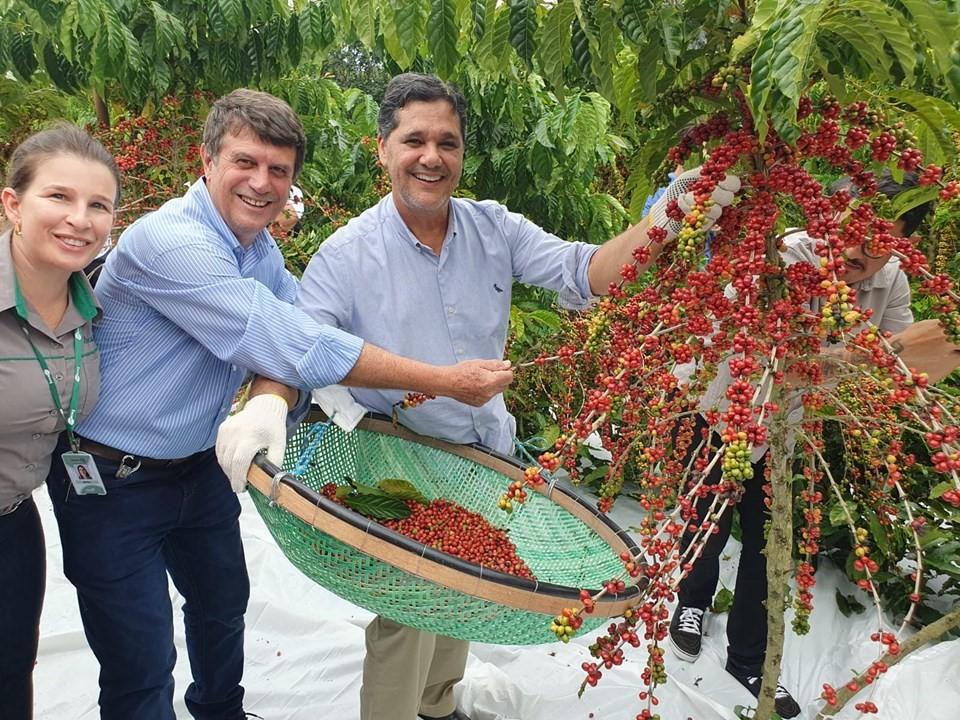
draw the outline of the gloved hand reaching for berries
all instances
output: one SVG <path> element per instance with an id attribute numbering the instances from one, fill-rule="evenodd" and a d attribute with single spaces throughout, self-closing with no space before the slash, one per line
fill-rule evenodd
<path id="1" fill-rule="evenodd" d="M 667 234 L 665 241 L 669 241 L 675 238 L 682 228 L 682 221 L 669 218 L 667 211 L 670 202 L 676 200 L 678 206 L 685 216 L 695 207 L 696 202 L 694 193 L 691 188 L 701 177 L 701 166 L 680 174 L 674 179 L 650 209 L 649 218 L 651 226 L 663 227 Z M 732 203 L 741 186 L 740 179 L 734 175 L 727 175 L 717 184 L 710 197 L 712 203 L 705 211 L 705 218 L 702 230 L 708 230 L 720 217 L 723 209 Z"/>

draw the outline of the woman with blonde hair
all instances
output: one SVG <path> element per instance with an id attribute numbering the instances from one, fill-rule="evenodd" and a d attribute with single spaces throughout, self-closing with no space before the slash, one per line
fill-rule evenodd
<path id="1" fill-rule="evenodd" d="M 7 179 L 0 196 L 9 227 L 0 231 L 0 398 L 0 566 L 0 719 L 27 720 L 32 717 L 32 671 L 36 660 L 40 617 L 45 585 L 45 541 L 32 492 L 44 482 L 52 462 L 63 462 L 74 467 L 82 463 L 93 481 L 97 476 L 95 468 L 79 451 L 52 457 L 60 434 L 65 431 L 73 441 L 73 426 L 90 411 L 97 397 L 99 382 L 98 357 L 90 327 L 99 310 L 83 269 L 96 256 L 110 233 L 120 190 L 120 175 L 112 155 L 86 132 L 68 123 L 33 134 L 15 149 L 8 164 Z"/>

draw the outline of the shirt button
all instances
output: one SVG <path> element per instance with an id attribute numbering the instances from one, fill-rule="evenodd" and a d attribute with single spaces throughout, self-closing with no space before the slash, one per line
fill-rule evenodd
<path id="1" fill-rule="evenodd" d="M 56 409 L 51 409 L 48 414 L 51 416 L 56 416 L 58 412 Z"/>
<path id="2" fill-rule="evenodd" d="M 458 348 L 457 347 L 456 352 L 459 355 L 463 355 L 464 353 L 464 352 L 463 348 Z"/>
<path id="3" fill-rule="evenodd" d="M 452 306 L 448 306 L 447 311 L 449 316 L 450 314 L 451 316 L 455 314 L 455 308 Z"/>
<path id="4" fill-rule="evenodd" d="M 42 437 L 43 436 L 39 433 L 36 433 L 32 435 L 32 439 L 37 440 L 41 439 Z"/>
<path id="5" fill-rule="evenodd" d="M 35 465 L 33 464 L 29 464 L 25 466 L 25 470 L 29 471 L 33 471 L 35 469 Z"/>
<path id="6" fill-rule="evenodd" d="M 59 373 L 58 373 L 54 375 L 56 381 L 62 381 L 64 378 L 63 374 Z"/>

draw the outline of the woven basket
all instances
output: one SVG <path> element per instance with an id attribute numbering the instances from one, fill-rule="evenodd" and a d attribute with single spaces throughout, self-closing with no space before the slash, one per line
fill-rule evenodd
<path id="1" fill-rule="evenodd" d="M 298 476 L 283 472 L 259 455 L 249 474 L 252 499 L 272 534 L 289 560 L 311 579 L 349 601 L 402 624 L 460 639 L 505 644 L 535 644 L 556 641 L 549 624 L 565 607 L 579 607 L 579 588 L 600 588 L 604 582 L 622 573 L 621 551 L 637 552 L 633 541 L 610 520 L 559 487 L 530 493 L 526 504 L 509 515 L 498 508 L 497 501 L 511 480 L 521 477 L 524 467 L 518 462 L 474 446 L 451 444 L 420 436 L 380 418 L 368 417 L 350 434 L 325 424 L 319 445 L 310 447 L 319 427 L 305 422 L 288 444 L 284 468 L 298 468 Z M 343 484 L 346 476 L 369 485 L 387 477 L 409 480 L 428 498 L 444 497 L 484 516 L 494 525 L 506 529 L 537 582 L 490 570 L 420 544 L 324 497 L 318 490 L 327 482 Z M 624 592 L 600 599 L 593 614 L 585 615 L 581 633 L 605 624 L 607 618 L 621 615 L 639 595 L 638 586 L 628 586 Z"/>

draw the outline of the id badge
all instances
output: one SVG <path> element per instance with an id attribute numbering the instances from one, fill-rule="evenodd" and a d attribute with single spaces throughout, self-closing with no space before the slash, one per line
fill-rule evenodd
<path id="1" fill-rule="evenodd" d="M 81 452 L 65 452 L 61 456 L 67 473 L 74 490 L 78 496 L 87 495 L 105 495 L 107 491 L 102 481 L 97 467 L 93 458 L 89 453 Z"/>

